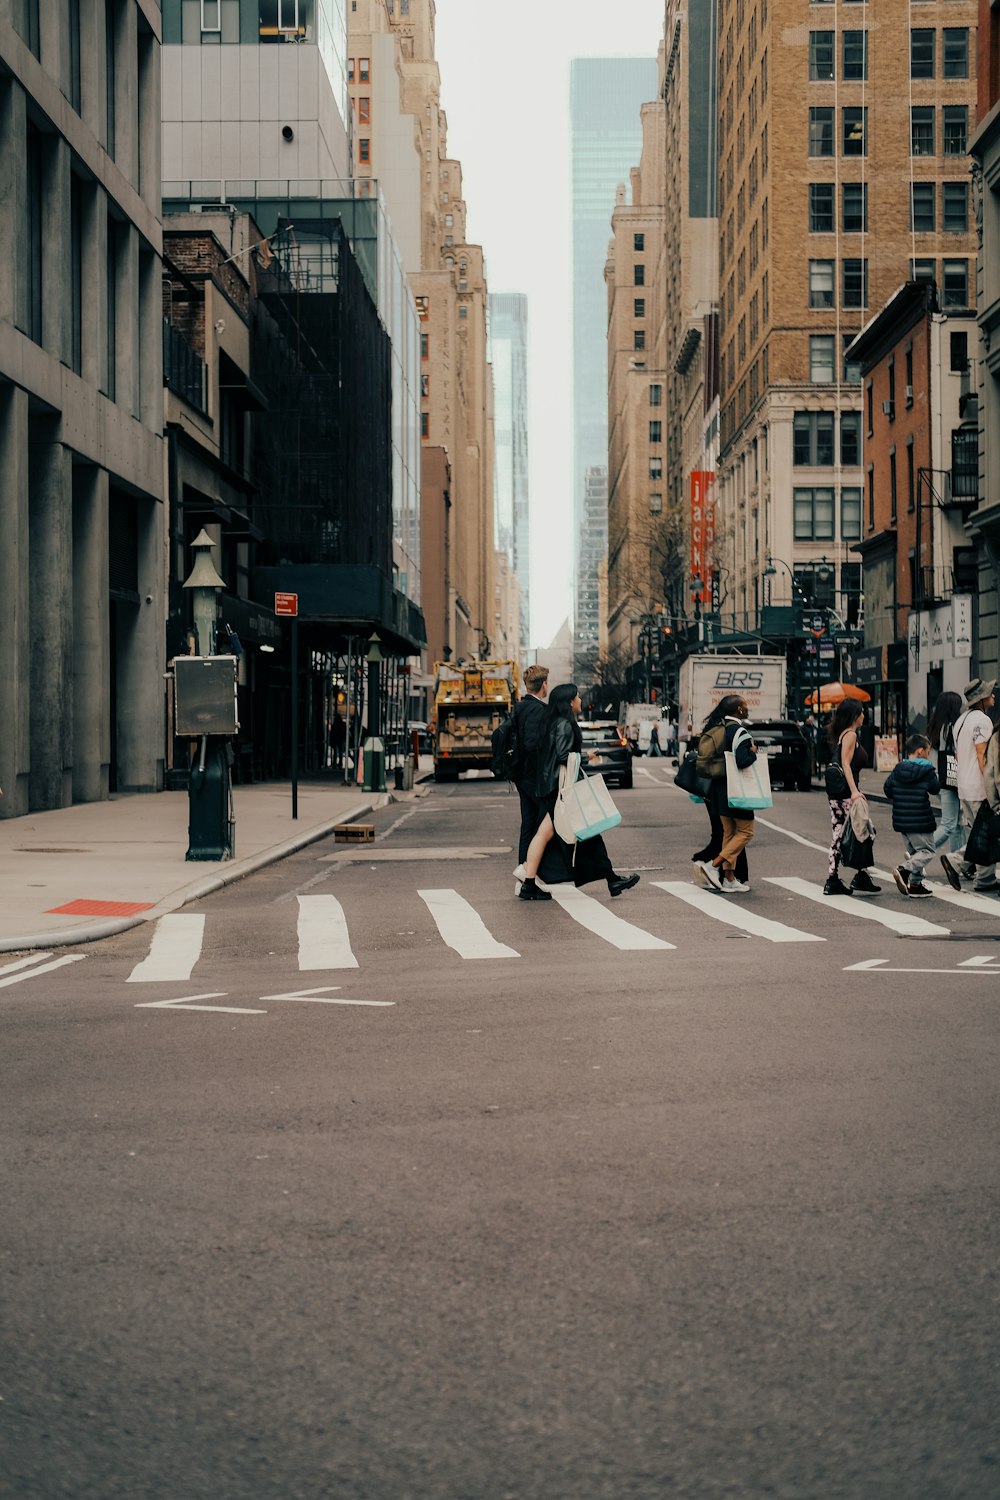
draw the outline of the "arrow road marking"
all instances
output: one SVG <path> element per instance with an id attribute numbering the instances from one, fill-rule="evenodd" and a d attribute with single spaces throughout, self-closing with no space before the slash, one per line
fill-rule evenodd
<path id="1" fill-rule="evenodd" d="M 220 1007 L 196 1004 L 192 1002 L 224 997 L 226 992 L 213 992 L 206 994 L 149 1002 L 138 1003 L 134 1008 L 154 1008 L 208 1012 L 247 1014 L 268 1014 L 261 1010 L 235 1007 Z"/>
<path id="2" fill-rule="evenodd" d="M 285 1001 L 294 1001 L 306 1003 L 376 1007 L 393 1007 L 395 1002 L 341 998 L 322 998 L 329 989 L 338 990 L 340 986 L 328 986 L 307 990 L 262 996 L 260 1000 Z"/>
<path id="3" fill-rule="evenodd" d="M 3 972 L 9 976 L 0 979 L 0 987 L 8 987 L 41 974 L 51 972 L 64 966 L 84 959 L 87 955 L 83 954 L 75 954 L 65 956 L 29 969 L 25 972 L 15 973 L 9 972 L 18 969 L 25 969 L 27 965 L 36 963 L 37 959 L 30 959 L 20 960 L 5 967 Z"/>

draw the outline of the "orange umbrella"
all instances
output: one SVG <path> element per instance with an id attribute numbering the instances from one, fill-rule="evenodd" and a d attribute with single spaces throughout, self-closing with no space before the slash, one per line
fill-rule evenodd
<path id="1" fill-rule="evenodd" d="M 869 693 L 863 689 L 852 684 L 835 681 L 820 685 L 819 691 L 819 707 L 832 707 L 847 699 L 863 702 L 871 701 Z M 817 695 L 815 690 L 806 697 L 806 706 L 815 707 Z"/>

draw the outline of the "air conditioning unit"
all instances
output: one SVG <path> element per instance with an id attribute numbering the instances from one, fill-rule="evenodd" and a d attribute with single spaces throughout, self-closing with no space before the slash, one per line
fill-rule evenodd
<path id="1" fill-rule="evenodd" d="M 882 402 L 882 410 L 884 415 L 891 417 L 894 415 L 894 402 L 889 400 Z"/>
<path id="2" fill-rule="evenodd" d="M 913 400 L 913 389 L 912 385 L 907 385 L 905 388 L 905 398 L 908 402 Z"/>

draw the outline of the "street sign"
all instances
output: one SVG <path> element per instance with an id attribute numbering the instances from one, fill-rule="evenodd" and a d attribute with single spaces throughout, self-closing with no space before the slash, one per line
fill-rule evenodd
<path id="1" fill-rule="evenodd" d="M 276 592 L 274 598 L 274 611 L 277 616 L 298 617 L 298 593 Z"/>

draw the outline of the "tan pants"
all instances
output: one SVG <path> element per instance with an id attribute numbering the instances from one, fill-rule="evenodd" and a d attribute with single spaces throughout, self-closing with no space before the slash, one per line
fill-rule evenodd
<path id="1" fill-rule="evenodd" d="M 732 876 L 735 861 L 740 852 L 745 849 L 754 836 L 755 828 L 753 818 L 739 818 L 723 813 L 721 819 L 723 830 L 723 845 L 719 854 L 713 862 L 717 867 L 721 867 L 725 875 Z"/>

